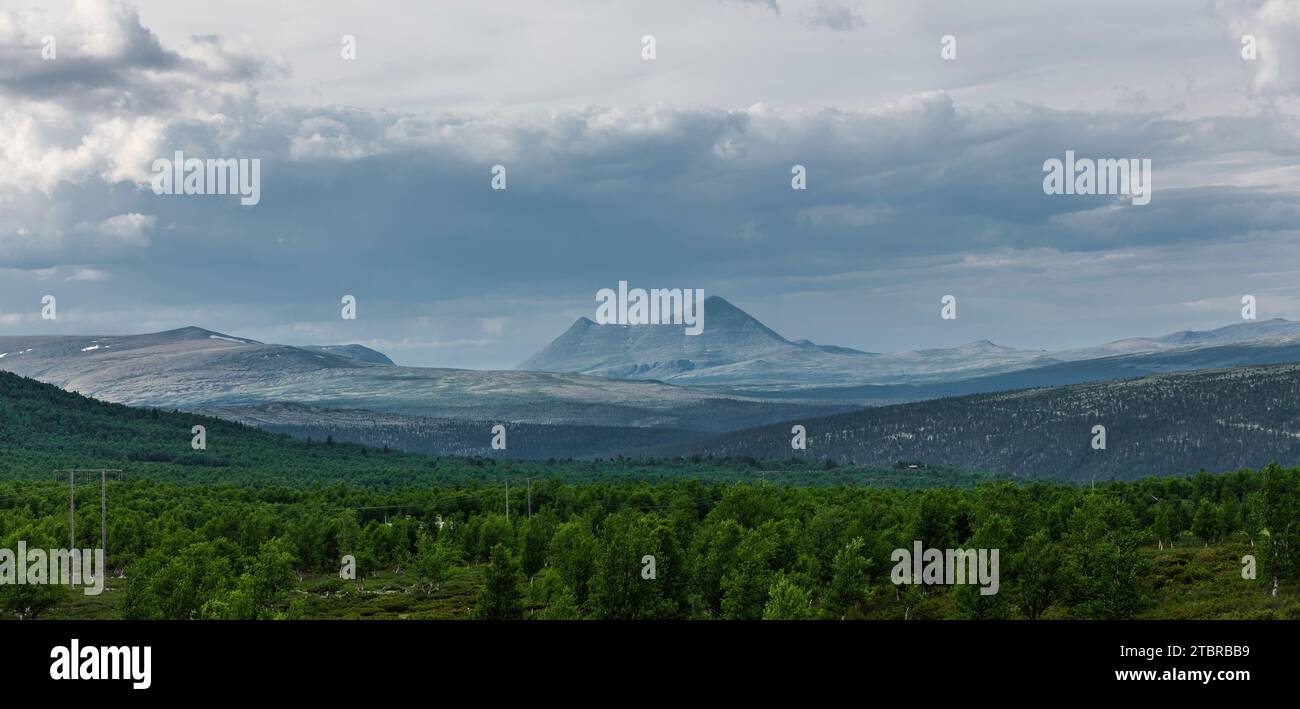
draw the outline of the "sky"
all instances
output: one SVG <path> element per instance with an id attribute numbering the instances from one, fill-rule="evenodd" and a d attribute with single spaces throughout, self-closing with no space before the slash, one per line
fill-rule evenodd
<path id="1" fill-rule="evenodd" d="M 789 338 L 883 352 L 956 345 L 983 339 L 1018 348 L 1053 350 L 1240 322 L 1242 295 L 1255 295 L 1260 319 L 1300 317 L 1300 0 L 1244 0 L 856 2 L 849 0 L 492 1 L 211 3 L 1 0 L 0 5 L 0 334 L 137 334 L 191 325 L 286 345 L 364 343 L 407 365 L 511 369 L 595 308 L 595 292 L 624 280 L 643 288 L 698 288 L 727 299 Z M 261 201 L 250 207 L 227 195 L 155 195 L 150 167 L 179 149 L 188 157 L 260 159 Z M 1046 195 L 1043 163 L 1068 151 L 1082 157 L 1151 159 L 1153 199 L 1139 206 L 1123 195 Z M 940 318 L 942 296 L 957 297 L 957 319 Z M 793 165 L 806 168 L 807 190 L 790 189 Z M 343 295 L 356 296 L 356 319 L 339 317 Z M 43 320 L 41 298 L 57 297 L 57 318 Z M 491 189 L 494 165 L 506 167 L 506 190 Z M 1254 36 L 1254 59 L 1242 55 L 1244 35 Z M 654 59 L 643 58 L 645 36 L 654 36 Z"/>

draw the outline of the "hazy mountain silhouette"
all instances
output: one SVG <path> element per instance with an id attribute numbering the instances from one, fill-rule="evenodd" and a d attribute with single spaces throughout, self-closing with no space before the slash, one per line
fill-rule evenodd
<path id="1" fill-rule="evenodd" d="M 1074 383 L 1156 373 L 1240 365 L 1300 361 L 1300 323 L 1279 319 L 1245 322 L 1207 331 L 1183 331 L 1152 338 L 1129 338 L 1095 346 L 1054 352 L 1016 349 L 981 340 L 957 347 L 881 353 L 787 339 L 723 298 L 714 295 L 705 300 L 703 333 L 688 336 L 679 325 L 600 325 L 584 317 L 516 369 L 576 373 L 623 379 L 653 379 L 681 385 L 712 386 L 764 397 L 858 400 L 904 400 L 1024 387 Z"/>
<path id="2" fill-rule="evenodd" d="M 789 340 L 721 297 L 711 296 L 704 301 L 704 329 L 698 335 L 687 335 L 681 325 L 600 325 L 583 316 L 540 352 L 518 366 L 517 370 L 569 372 L 624 379 L 655 379 L 683 385 L 770 385 L 825 386 L 883 381 L 902 382 L 973 376 L 1055 362 L 1040 352 L 1018 350 L 981 341 L 954 348 L 882 354 L 800 340 Z"/>

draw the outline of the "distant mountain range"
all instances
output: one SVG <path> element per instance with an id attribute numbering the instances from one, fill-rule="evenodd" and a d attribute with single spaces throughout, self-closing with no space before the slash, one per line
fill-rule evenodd
<path id="1" fill-rule="evenodd" d="M 882 354 L 785 338 L 724 299 L 713 295 L 705 300 L 703 333 L 691 336 L 678 326 L 599 325 L 585 317 L 516 369 L 576 373 L 621 379 L 654 380 L 689 386 L 703 386 L 753 396 L 791 400 L 833 400 L 875 403 L 915 400 L 949 395 L 1091 381 L 1164 372 L 1300 360 L 1300 324 L 1280 319 L 1244 322 L 1209 331 L 1184 331 L 1154 338 L 1132 338 L 1084 348 L 1053 352 L 1014 349 L 983 340 L 952 348 L 928 349 Z"/>
<path id="2" fill-rule="evenodd" d="M 193 327 L 158 333 L 124 336 L 0 336 L 0 368 L 110 402 L 200 411 L 219 408 L 234 419 L 243 416 L 241 408 L 273 403 L 297 403 L 317 409 L 309 418 L 319 424 L 321 411 L 361 409 L 386 414 L 451 420 L 513 422 L 556 425 L 659 428 L 718 432 L 802 415 L 808 408 L 795 403 L 766 401 L 646 381 L 618 381 L 575 374 L 469 370 L 394 366 L 386 356 L 358 345 L 305 347 L 268 344 Z M 285 425 L 298 425 L 301 409 L 286 409 Z M 848 410 L 849 404 L 822 405 L 820 413 Z"/>
<path id="3" fill-rule="evenodd" d="M 1058 352 L 1019 350 L 981 341 L 958 347 L 883 354 L 786 338 L 716 295 L 706 300 L 704 332 L 688 337 L 679 326 L 600 326 L 584 318 L 515 371 L 488 371 L 397 366 L 381 352 L 356 344 L 301 346 L 271 344 L 194 327 L 138 336 L 0 336 L 0 368 L 109 402 L 207 413 L 304 438 L 332 438 L 420 452 L 511 457 L 584 458 L 647 453 L 786 457 L 791 422 L 809 422 L 810 456 L 877 464 L 909 459 L 1021 474 L 1119 475 L 1253 464 L 1270 455 L 1293 463 L 1290 380 L 1296 370 L 1256 366 L 1300 363 L 1300 323 L 1278 320 L 1240 323 L 1210 331 L 1186 331 Z M 1080 427 L 1098 416 L 1118 426 L 1117 446 L 1104 458 L 1076 450 Z M 505 452 L 489 448 L 491 425 L 507 423 L 511 441 Z M 1169 374 L 1210 369 L 1201 377 Z"/>
<path id="4" fill-rule="evenodd" d="M 704 329 L 697 335 L 686 335 L 680 326 L 622 325 L 599 325 L 585 317 L 578 319 L 567 331 L 535 355 L 518 366 L 517 370 L 567 372 L 622 379 L 650 379 L 686 385 L 808 387 L 872 383 L 894 383 L 974 376 L 1052 363 L 1043 353 L 1011 349 L 983 341 L 956 348 L 882 354 L 787 339 L 724 299 L 713 295 L 704 301 Z"/>

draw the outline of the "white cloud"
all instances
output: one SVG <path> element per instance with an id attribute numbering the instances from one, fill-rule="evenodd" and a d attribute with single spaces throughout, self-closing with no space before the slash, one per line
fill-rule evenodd
<path id="1" fill-rule="evenodd" d="M 231 137 L 230 126 L 218 131 L 223 116 L 237 115 L 240 120 L 257 121 L 253 81 L 288 73 L 283 63 L 254 51 L 240 52 L 209 36 L 190 37 L 177 51 L 168 49 L 142 23 L 133 5 L 107 0 L 76 0 L 70 12 L 58 15 L 39 13 L 0 13 L 0 152 L 0 189 L 35 190 L 49 195 L 62 183 L 80 183 L 91 178 L 110 183 L 146 183 L 150 161 L 192 137 L 193 125 L 209 125 L 213 141 Z M 42 59 L 40 37 L 53 35 L 57 52 L 53 60 Z"/>
<path id="2" fill-rule="evenodd" d="M 334 159 L 352 160 L 379 154 L 384 150 L 377 142 L 354 137 L 349 126 L 341 121 L 327 117 L 307 117 L 299 125 L 298 132 L 292 139 L 288 156 L 295 160 Z"/>
<path id="3" fill-rule="evenodd" d="M 86 268 L 77 268 L 68 278 L 68 280 L 76 281 L 97 282 L 108 280 L 111 276 L 108 272 L 96 269 Z"/>
<path id="4" fill-rule="evenodd" d="M 120 2 L 80 2 L 69 12 L 0 12 L 0 268 L 0 309 L 28 306 L 36 273 L 97 296 L 81 315 L 104 332 L 197 323 L 269 340 L 386 342 L 433 362 L 513 364 L 586 307 L 591 291 L 624 277 L 701 284 L 740 303 L 777 288 L 772 300 L 855 290 L 902 293 L 929 307 L 936 275 L 958 279 L 970 290 L 997 290 L 1025 273 L 1041 273 L 1017 292 L 1053 288 L 1076 267 L 1120 297 L 1195 299 L 1167 274 L 1216 287 L 1254 276 L 1246 259 L 1217 258 L 1218 242 L 1273 246 L 1271 266 L 1286 272 L 1297 257 L 1278 236 L 1298 215 L 1300 128 L 1295 109 L 1296 4 L 1274 0 L 1219 3 L 1214 10 L 1177 0 L 1027 6 L 1010 0 L 951 4 L 928 14 L 907 3 L 865 4 L 843 0 L 613 2 L 552 6 L 521 2 L 509 17 L 477 0 L 446 0 L 433 23 L 427 4 L 393 2 L 362 11 L 346 4 L 251 4 L 252 11 L 142 0 L 140 13 Z M 1066 149 L 1154 158 L 1158 182 L 1152 208 L 1139 213 L 1085 200 L 1044 199 L 1039 165 Z M 265 201 L 248 211 L 222 200 L 157 198 L 146 188 L 151 160 L 181 149 L 192 157 L 262 157 Z M 870 348 L 879 344 L 828 335 L 849 313 L 827 306 L 823 325 L 791 316 L 791 335 Z M 1256 65 L 1241 61 L 1235 35 L 1249 30 L 1272 42 Z M 337 296 L 355 290 L 363 299 L 357 328 L 337 324 Z M 487 168 L 500 161 L 511 169 L 508 194 L 487 191 Z M 347 30 L 361 39 L 356 62 L 340 60 L 336 37 Z M 640 61 L 637 40 L 648 31 L 659 36 L 659 60 Z M 939 60 L 939 37 L 957 27 L 959 60 Z M 810 189 L 797 194 L 788 188 L 792 163 L 807 165 Z M 872 310 L 872 324 L 924 343 L 928 330 L 905 331 Z M 40 60 L 40 36 L 59 36 L 59 60 Z M 1025 332 L 1010 307 L 985 325 Z M 508 306 L 483 308 L 489 298 L 514 299 Z"/>
<path id="5" fill-rule="evenodd" d="M 155 228 L 157 216 L 134 213 L 130 213 L 110 217 L 93 226 L 83 226 L 82 231 L 105 239 L 124 246 L 144 247 L 150 244 L 148 233 Z"/>
<path id="6" fill-rule="evenodd" d="M 1254 67 L 1251 91 L 1267 98 L 1295 97 L 1300 90 L 1300 4 L 1292 0 L 1218 0 L 1215 6 L 1218 13 L 1226 21 L 1234 40 L 1239 41 L 1247 34 L 1256 38 L 1257 58 L 1245 65 Z"/>
<path id="7" fill-rule="evenodd" d="M 79 222 L 65 229 L 54 226 L 36 231 L 23 227 L 8 231 L 0 229 L 0 266 L 11 265 L 19 267 L 51 263 L 57 265 L 33 269 L 53 276 L 60 264 L 80 264 L 105 261 L 115 261 L 126 255 L 141 254 L 151 245 L 150 232 L 156 227 L 157 216 L 135 213 L 114 215 L 97 222 Z M 93 274 L 96 269 L 82 269 L 88 274 Z M 74 280 L 96 280 L 93 278 L 74 278 Z"/>

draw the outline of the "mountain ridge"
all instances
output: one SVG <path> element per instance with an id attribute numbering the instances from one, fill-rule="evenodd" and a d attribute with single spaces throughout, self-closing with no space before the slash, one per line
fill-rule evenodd
<path id="1" fill-rule="evenodd" d="M 117 403 L 193 410 L 291 402 L 329 409 L 364 409 L 387 414 L 440 419 L 485 420 L 573 426 L 596 425 L 701 430 L 720 430 L 784 418 L 807 409 L 803 403 L 774 402 L 647 381 L 612 380 L 577 374 L 408 367 L 359 359 L 355 349 L 341 352 L 263 343 L 194 327 L 134 336 L 0 336 L 0 369 L 48 382 L 66 390 Z M 843 403 L 813 404 L 823 412 L 850 408 Z"/>
<path id="2" fill-rule="evenodd" d="M 1039 370 L 1049 373 L 1054 366 L 1127 355 L 1138 356 L 1231 346 L 1251 346 L 1261 343 L 1281 347 L 1300 342 L 1300 324 L 1279 318 L 1236 323 L 1205 331 L 1184 330 L 1157 337 L 1126 338 L 1093 346 L 1056 351 L 1017 349 L 982 339 L 953 347 L 916 349 L 890 353 L 878 353 L 787 338 L 716 294 L 705 299 L 703 333 L 688 336 L 677 326 L 651 325 L 601 325 L 581 316 L 567 330 L 515 369 L 577 373 L 620 379 L 645 380 L 742 392 L 791 390 L 880 385 L 931 385 Z M 1223 351 L 1205 351 L 1205 362 L 1187 368 L 1217 367 Z"/>
<path id="3" fill-rule="evenodd" d="M 843 464 L 885 466 L 904 461 L 1026 476 L 1066 477 L 1077 481 L 1185 473 L 1196 469 L 1218 472 L 1300 459 L 1300 364 L 1290 363 L 1171 373 L 1126 379 L 941 398 L 772 424 L 720 434 L 701 441 L 652 451 L 660 455 L 781 460 L 792 456 L 831 460 Z M 807 450 L 792 450 L 791 427 L 796 423 L 805 426 Z M 1106 444 L 1102 450 L 1092 446 L 1098 424 L 1105 426 Z"/>

